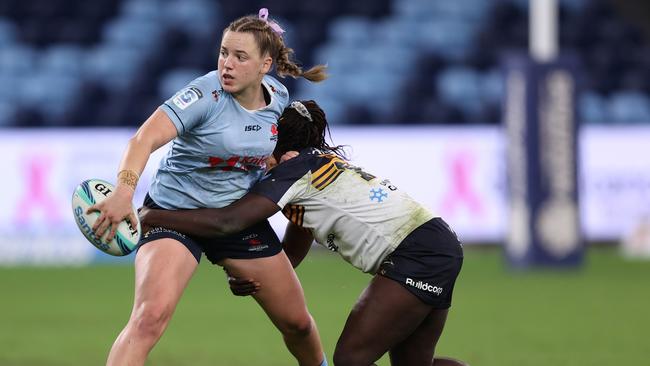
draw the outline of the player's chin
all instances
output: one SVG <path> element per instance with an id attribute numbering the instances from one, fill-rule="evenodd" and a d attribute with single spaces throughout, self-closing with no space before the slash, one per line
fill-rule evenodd
<path id="1" fill-rule="evenodd" d="M 232 83 L 222 83 L 222 87 L 223 91 L 224 91 L 231 94 L 237 94 L 241 89 L 236 85 Z"/>

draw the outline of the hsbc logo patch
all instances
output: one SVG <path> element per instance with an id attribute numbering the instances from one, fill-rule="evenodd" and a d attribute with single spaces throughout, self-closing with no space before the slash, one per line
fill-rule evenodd
<path id="1" fill-rule="evenodd" d="M 441 287 L 431 285 L 428 283 L 420 281 L 415 282 L 412 278 L 407 278 L 405 283 L 411 286 L 424 291 L 430 292 L 436 295 L 437 296 L 443 293 L 443 288 Z"/>

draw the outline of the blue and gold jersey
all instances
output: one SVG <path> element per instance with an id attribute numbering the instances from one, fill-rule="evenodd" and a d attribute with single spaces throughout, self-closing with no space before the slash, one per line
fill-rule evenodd
<path id="1" fill-rule="evenodd" d="M 160 107 L 170 118 L 178 132 L 167 155 L 162 159 L 149 191 L 153 200 L 161 206 L 168 209 L 217 208 L 225 206 L 243 196 L 264 173 L 266 158 L 273 152 L 277 138 L 277 121 L 288 103 L 288 90 L 272 76 L 265 76 L 262 84 L 272 99 L 266 107 L 256 110 L 246 110 L 230 94 L 223 91 L 216 70 L 196 79 L 169 99 Z"/>
<path id="2" fill-rule="evenodd" d="M 385 179 L 378 178 L 349 163 L 337 155 L 324 153 L 315 149 L 305 149 L 296 157 L 275 167 L 252 188 L 251 192 L 265 196 L 277 204 L 288 219 L 297 225 L 310 229 L 318 243 L 338 253 L 347 261 L 364 272 L 375 273 L 384 258 L 394 250 L 409 233 L 434 217 L 427 209 Z"/>

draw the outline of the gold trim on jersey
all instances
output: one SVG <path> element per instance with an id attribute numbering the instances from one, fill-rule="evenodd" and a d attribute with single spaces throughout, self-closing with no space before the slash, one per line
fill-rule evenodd
<path id="1" fill-rule="evenodd" d="M 291 222 L 297 225 L 302 227 L 304 218 L 305 207 L 300 205 L 292 205 L 288 204 L 290 205 L 286 205 L 282 212 Z"/>
<path id="2" fill-rule="evenodd" d="M 337 179 L 343 172 L 346 168 L 347 164 L 344 160 L 333 154 L 323 154 L 318 157 L 328 158 L 331 160 L 326 163 L 312 174 L 311 181 L 312 186 L 318 190 L 322 190 Z"/>

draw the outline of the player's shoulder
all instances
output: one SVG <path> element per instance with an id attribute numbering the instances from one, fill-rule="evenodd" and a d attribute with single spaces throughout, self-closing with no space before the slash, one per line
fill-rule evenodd
<path id="1" fill-rule="evenodd" d="M 193 113 L 201 116 L 207 108 L 211 108 L 212 104 L 210 102 L 213 98 L 221 89 L 220 83 L 216 71 L 211 71 L 204 75 L 198 77 L 188 83 L 185 87 L 180 90 L 165 103 L 170 108 L 174 109 L 176 113 L 180 112 L 187 113 Z"/>
<path id="2" fill-rule="evenodd" d="M 214 70 L 196 78 L 187 85 L 190 87 L 195 87 L 199 89 L 205 93 L 210 93 L 214 90 L 221 90 L 221 85 L 218 76 L 217 72 L 218 71 Z"/>
<path id="3" fill-rule="evenodd" d="M 279 164 L 273 169 L 271 171 L 275 176 L 279 175 L 284 176 L 288 175 L 293 176 L 302 176 L 310 170 L 310 162 L 313 157 L 311 154 L 309 154 L 307 149 L 306 149 L 299 152 L 298 156 L 286 161 Z"/>
<path id="4" fill-rule="evenodd" d="M 331 151 L 322 150 L 315 148 L 310 148 L 303 150 L 300 154 L 305 156 L 306 161 L 307 160 L 311 170 L 317 170 L 321 168 L 326 165 L 339 164 L 347 164 L 346 160 L 340 156 L 336 154 Z"/>
<path id="5" fill-rule="evenodd" d="M 281 104 L 283 109 L 288 105 L 289 99 L 289 93 L 287 87 L 274 77 L 270 75 L 264 75 L 263 81 L 268 87 L 273 94 L 273 97 L 277 99 Z"/>
<path id="6" fill-rule="evenodd" d="M 175 97 L 186 94 L 194 96 L 198 99 L 201 99 L 205 97 L 214 97 L 215 93 L 219 93 L 222 88 L 218 76 L 217 71 L 213 70 L 192 80 L 182 89 L 176 93 Z"/>

